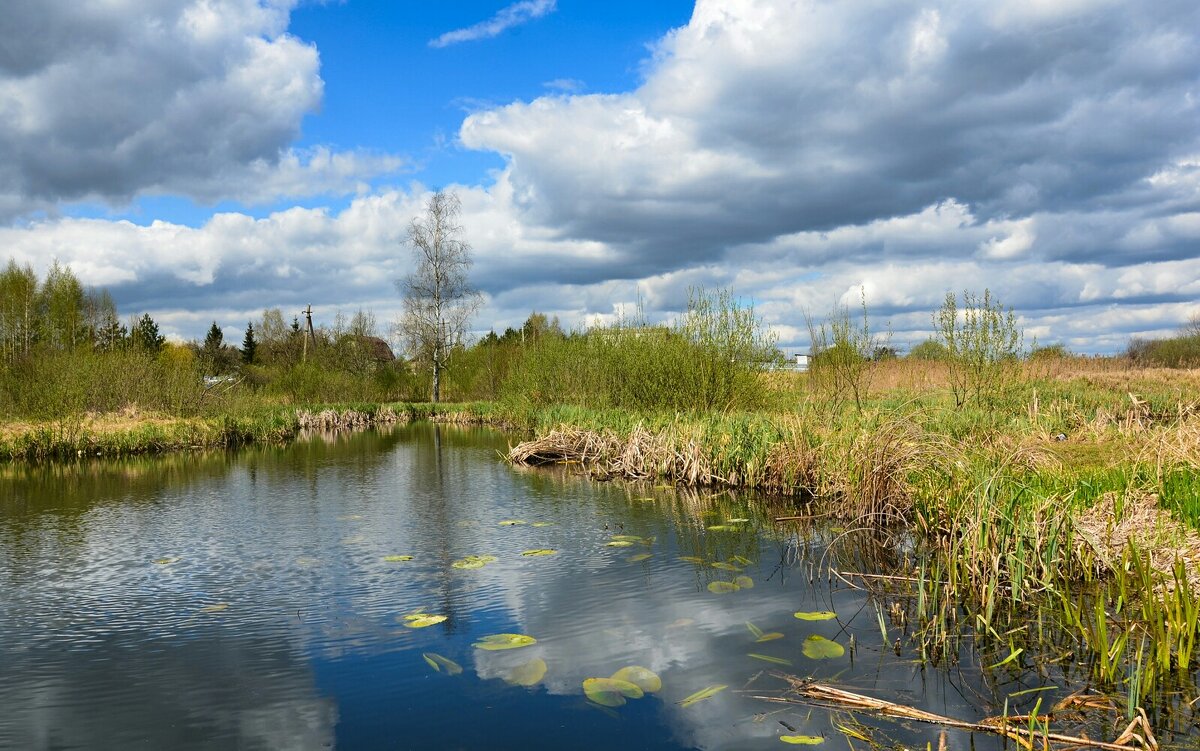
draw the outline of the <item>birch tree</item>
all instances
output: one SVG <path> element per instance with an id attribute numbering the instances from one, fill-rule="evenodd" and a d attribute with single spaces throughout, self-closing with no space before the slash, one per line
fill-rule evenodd
<path id="1" fill-rule="evenodd" d="M 469 283 L 468 272 L 472 264 L 469 244 L 463 238 L 463 229 L 459 222 L 461 203 L 456 193 L 439 191 L 428 200 L 424 215 L 411 219 L 405 242 L 412 248 L 416 264 L 413 272 L 396 283 L 403 297 L 403 314 L 397 328 L 412 358 L 428 364 L 432 371 L 432 401 L 437 404 L 441 395 L 441 378 L 453 349 L 461 343 L 470 320 L 480 305 L 481 296 Z"/>

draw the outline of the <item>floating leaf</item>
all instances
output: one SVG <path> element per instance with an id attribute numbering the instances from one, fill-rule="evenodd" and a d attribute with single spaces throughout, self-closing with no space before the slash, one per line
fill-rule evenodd
<path id="1" fill-rule="evenodd" d="M 713 568 L 735 572 L 741 572 L 743 569 L 733 564 L 724 562 L 714 562 L 709 565 Z"/>
<path id="2" fill-rule="evenodd" d="M 696 564 L 703 564 L 705 563 L 704 559 L 696 556 L 680 556 L 679 559 L 680 560 Z"/>
<path id="3" fill-rule="evenodd" d="M 218 603 L 201 608 L 200 612 L 205 613 L 216 613 L 221 612 L 229 608 L 229 603 Z"/>
<path id="4" fill-rule="evenodd" d="M 489 651 L 505 650 L 525 647 L 536 643 L 536 639 L 527 635 L 506 633 L 485 636 L 473 644 L 474 647 Z"/>
<path id="5" fill-rule="evenodd" d="M 170 565 L 176 563 L 182 559 L 179 557 L 164 557 L 152 561 L 156 564 L 161 565 Z"/>
<path id="6" fill-rule="evenodd" d="M 830 640 L 818 635 L 812 635 L 805 639 L 802 649 L 804 655 L 812 659 L 824 659 L 835 658 L 843 656 L 845 651 L 844 647 L 836 642 Z"/>
<path id="7" fill-rule="evenodd" d="M 342 515 L 337 517 L 337 521 L 354 521 L 361 520 L 365 517 L 359 514 L 352 514 L 348 515 Z"/>
<path id="8" fill-rule="evenodd" d="M 751 577 L 743 575 L 735 577 L 734 583 L 739 587 L 743 589 L 749 589 L 754 587 L 754 583 Z"/>
<path id="9" fill-rule="evenodd" d="M 829 611 L 822 611 L 804 612 L 803 611 L 794 613 L 794 617 L 801 620 L 810 621 L 830 620 L 836 617 L 836 613 Z"/>
<path id="10" fill-rule="evenodd" d="M 611 538 L 614 541 L 622 541 L 634 543 L 639 543 L 644 542 L 646 538 L 634 535 L 619 534 L 617 535 L 612 535 Z"/>
<path id="11" fill-rule="evenodd" d="M 501 520 L 498 525 L 504 527 L 523 525 L 527 523 L 522 520 Z"/>
<path id="12" fill-rule="evenodd" d="M 540 528 L 552 526 L 556 524 L 553 522 L 542 521 L 532 522 L 531 526 L 536 528 Z"/>
<path id="13" fill-rule="evenodd" d="M 442 672 L 448 675 L 457 675 L 463 673 L 463 668 L 457 663 L 450 659 L 434 653 L 423 653 L 422 656 L 425 662 L 439 672 Z"/>
<path id="14" fill-rule="evenodd" d="M 627 682 L 634 685 L 646 693 L 653 693 L 661 690 L 662 682 L 659 676 L 649 669 L 638 666 L 628 666 L 617 671 L 611 676 L 612 680 Z"/>
<path id="15" fill-rule="evenodd" d="M 764 634 L 762 630 L 750 622 L 746 622 L 747 628 L 751 631 L 752 635 L 756 637 L 756 639 L 760 639 Z"/>
<path id="16" fill-rule="evenodd" d="M 555 549 L 546 549 L 535 549 L 527 550 L 521 553 L 522 556 L 531 557 L 556 555 L 559 551 Z"/>
<path id="17" fill-rule="evenodd" d="M 653 554 L 649 553 L 640 553 L 629 557 L 627 560 L 634 563 L 641 562 L 647 560 L 652 557 Z"/>
<path id="18" fill-rule="evenodd" d="M 621 540 L 615 540 L 607 543 L 606 542 L 606 546 L 613 547 L 631 547 L 634 543 L 629 541 Z"/>
<path id="19" fill-rule="evenodd" d="M 547 665 L 543 659 L 535 658 L 514 668 L 503 678 L 508 683 L 527 687 L 535 685 L 543 679 L 547 671 Z"/>
<path id="20" fill-rule="evenodd" d="M 404 621 L 403 625 L 409 628 L 423 628 L 437 624 L 448 620 L 448 616 L 442 615 L 433 615 L 425 613 L 414 613 L 403 616 Z"/>
<path id="21" fill-rule="evenodd" d="M 707 587 L 710 592 L 721 594 L 735 592 L 740 589 L 739 585 L 731 582 L 719 581 L 709 582 Z"/>
<path id="22" fill-rule="evenodd" d="M 452 567 L 459 569 L 478 569 L 488 564 L 498 560 L 495 556 L 489 555 L 470 555 L 452 562 Z"/>
<path id="23" fill-rule="evenodd" d="M 726 524 L 716 524 L 707 526 L 706 529 L 710 531 L 736 531 L 737 527 L 732 525 Z"/>
<path id="24" fill-rule="evenodd" d="M 749 653 L 748 656 L 752 658 L 780 665 L 791 666 L 793 663 L 789 660 L 782 658 L 755 653 Z"/>
<path id="25" fill-rule="evenodd" d="M 778 737 L 782 742 L 795 745 L 818 745 L 824 743 L 824 738 L 815 736 L 797 735 L 785 735 Z"/>
<path id="26" fill-rule="evenodd" d="M 707 687 L 690 695 L 677 703 L 682 707 L 687 707 L 699 702 L 710 698 L 726 688 L 726 685 L 716 684 Z"/>
<path id="27" fill-rule="evenodd" d="M 583 690 L 588 699 L 603 706 L 612 707 L 623 706 L 626 702 L 626 698 L 640 698 L 645 694 L 638 686 L 623 680 L 608 678 L 588 678 L 583 681 Z"/>
<path id="28" fill-rule="evenodd" d="M 742 556 L 738 555 L 730 556 L 730 560 L 743 566 L 748 566 L 752 564 L 752 561 Z"/>
<path id="29" fill-rule="evenodd" d="M 386 562 L 402 562 L 409 561 L 413 560 L 413 556 L 409 555 L 387 555 L 389 556 L 384 556 L 382 560 Z"/>
<path id="30" fill-rule="evenodd" d="M 756 639 L 756 642 L 767 642 L 779 639 L 784 637 L 784 634 L 780 632 L 767 632 L 769 633 L 764 633 Z"/>

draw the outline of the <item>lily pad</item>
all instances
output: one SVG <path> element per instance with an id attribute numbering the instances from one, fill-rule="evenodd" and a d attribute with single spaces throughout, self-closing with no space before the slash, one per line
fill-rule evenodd
<path id="1" fill-rule="evenodd" d="M 614 540 L 607 543 L 606 542 L 606 546 L 611 547 L 630 547 L 634 545 L 634 543 L 629 541 L 623 540 Z"/>
<path id="2" fill-rule="evenodd" d="M 513 668 L 503 679 L 510 684 L 528 687 L 536 685 L 543 679 L 547 671 L 547 665 L 543 659 L 535 658 Z"/>
<path id="3" fill-rule="evenodd" d="M 494 562 L 498 560 L 495 556 L 489 555 L 470 555 L 460 559 L 456 560 L 452 562 L 451 567 L 459 569 L 479 569 L 490 563 Z"/>
<path id="4" fill-rule="evenodd" d="M 824 738 L 815 736 L 797 735 L 783 735 L 778 738 L 785 743 L 795 745 L 818 745 L 824 743 Z"/>
<path id="5" fill-rule="evenodd" d="M 635 543 L 641 543 L 648 539 L 639 536 L 633 535 L 617 534 L 619 535 L 612 535 L 610 540 L 617 541 L 621 541 Z"/>
<path id="6" fill-rule="evenodd" d="M 794 613 L 794 617 L 801 620 L 810 621 L 830 620 L 836 617 L 836 613 L 831 611 L 823 611 L 803 612 L 804 611 Z"/>
<path id="7" fill-rule="evenodd" d="M 662 682 L 659 676 L 649 669 L 638 666 L 628 666 L 617 671 L 611 676 L 612 680 L 628 682 L 636 686 L 645 693 L 653 693 L 662 689 Z"/>
<path id="8" fill-rule="evenodd" d="M 743 575 L 735 577 L 734 583 L 742 589 L 749 589 L 754 587 L 753 579 L 748 576 Z"/>
<path id="9" fill-rule="evenodd" d="M 154 560 L 153 562 L 158 565 L 170 565 L 176 563 L 182 559 L 179 557 L 164 557 Z"/>
<path id="10" fill-rule="evenodd" d="M 703 558 L 695 556 L 680 556 L 679 559 L 686 562 L 697 564 L 703 564 L 706 562 Z"/>
<path id="11" fill-rule="evenodd" d="M 410 628 L 423 628 L 447 621 L 449 616 L 441 615 L 435 615 L 424 613 L 414 613 L 403 616 L 404 622 L 404 626 Z"/>
<path id="12" fill-rule="evenodd" d="M 387 555 L 389 556 L 384 556 L 382 560 L 386 562 L 402 562 L 409 561 L 413 560 L 413 556 L 409 555 Z"/>
<path id="13" fill-rule="evenodd" d="M 713 581 L 708 584 L 707 587 L 710 592 L 721 594 L 735 592 L 741 589 L 741 587 L 735 583 L 722 581 Z"/>
<path id="14" fill-rule="evenodd" d="M 627 681 L 610 678 L 588 678 L 583 681 L 583 690 L 588 699 L 603 706 L 614 707 L 625 705 L 627 698 L 640 698 L 645 695 L 641 688 L 634 684 Z"/>
<path id="15" fill-rule="evenodd" d="M 780 665 L 791 666 L 793 663 L 789 660 L 782 658 L 755 653 L 749 653 L 748 656 L 755 659 Z"/>
<path id="16" fill-rule="evenodd" d="M 843 656 L 845 652 L 844 647 L 836 642 L 830 640 L 818 635 L 813 635 L 806 638 L 803 644 L 802 651 L 804 655 L 812 659 L 824 659 L 837 658 Z"/>
<path id="17" fill-rule="evenodd" d="M 522 556 L 528 557 L 545 556 L 556 555 L 559 551 L 555 549 L 530 549 L 532 550 L 527 550 L 521 553 Z"/>
<path id="18" fill-rule="evenodd" d="M 501 520 L 498 525 L 504 527 L 523 525 L 527 523 L 522 520 Z"/>
<path id="19" fill-rule="evenodd" d="M 531 523 L 531 527 L 540 528 L 546 527 L 553 526 L 556 524 L 554 522 L 539 521 Z"/>
<path id="20" fill-rule="evenodd" d="M 709 531 L 735 531 L 738 529 L 736 526 L 727 524 L 717 524 L 713 525 L 710 525 L 705 528 Z"/>
<path id="21" fill-rule="evenodd" d="M 206 606 L 200 609 L 200 612 L 205 613 L 216 613 L 221 612 L 229 608 L 229 603 L 218 603 L 212 605 Z"/>
<path id="22" fill-rule="evenodd" d="M 682 707 L 687 707 L 710 698 L 728 687 L 727 685 L 719 684 L 715 684 L 700 690 L 690 695 L 677 703 Z"/>
<path id="23" fill-rule="evenodd" d="M 457 675 L 463 673 L 463 668 L 457 663 L 450 659 L 435 653 L 423 653 L 422 656 L 425 662 L 439 672 L 449 675 Z"/>
<path id="24" fill-rule="evenodd" d="M 740 573 L 743 569 L 733 564 L 725 562 L 714 562 L 710 564 L 710 566 L 717 569 L 731 571 Z"/>
<path id="25" fill-rule="evenodd" d="M 627 560 L 634 563 L 646 561 L 654 555 L 650 553 L 640 553 L 630 556 Z"/>
<path id="26" fill-rule="evenodd" d="M 485 636 L 472 645 L 477 648 L 489 651 L 507 650 L 529 646 L 536 643 L 536 639 L 530 636 L 519 634 L 504 633 Z"/>
<path id="27" fill-rule="evenodd" d="M 735 555 L 730 557 L 730 561 L 734 562 L 743 566 L 748 566 L 752 564 L 752 561 L 749 559 L 739 555 Z"/>

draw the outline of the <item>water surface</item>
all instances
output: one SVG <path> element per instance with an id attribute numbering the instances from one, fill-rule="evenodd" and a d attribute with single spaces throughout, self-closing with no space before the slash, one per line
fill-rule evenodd
<path id="1" fill-rule="evenodd" d="M 835 724 L 856 725 L 849 714 L 769 704 L 756 698 L 781 686 L 768 672 L 784 670 L 967 720 L 1027 706 L 1040 695 L 1047 704 L 1066 694 L 1043 672 L 1016 671 L 988 681 L 969 657 L 941 670 L 924 667 L 910 651 L 892 652 L 897 625 L 881 626 L 874 604 L 863 591 L 811 577 L 837 527 L 799 535 L 772 522 L 778 509 L 732 493 L 681 496 L 673 489 L 592 483 L 563 472 L 515 471 L 498 459 L 510 439 L 491 431 L 418 424 L 385 431 L 314 437 L 284 448 L 64 465 L 12 465 L 0 472 L 0 747 L 28 749 L 317 749 L 321 748 L 464 749 L 734 749 L 783 748 L 780 735 L 823 736 L 828 747 L 847 747 Z M 659 674 L 663 689 L 612 709 L 586 700 L 581 683 L 635 664 Z M 940 729 L 861 719 L 880 742 L 937 746 Z M 491 653 L 471 646 L 485 635 L 529 634 L 536 645 Z M 842 656 L 812 660 L 801 647 L 815 634 L 848 648 Z M 543 679 L 529 687 L 512 684 L 513 670 L 539 658 L 548 668 Z M 951 747 L 1000 748 L 996 739 L 956 733 Z M 403 616 L 418 612 L 447 617 L 428 628 L 407 628 Z M 711 684 L 728 686 L 711 698 L 683 708 L 677 702 Z M 748 576 L 754 585 L 718 595 L 708 584 Z M 423 654 L 449 659 L 464 669 L 456 676 L 431 668 Z M 469 555 L 495 555 L 496 561 L 476 570 L 451 565 Z M 800 621 L 794 611 L 836 611 L 836 620 Z M 648 539 L 622 548 L 608 545 L 615 534 Z M 558 550 L 554 556 L 524 557 L 523 550 Z M 753 629 L 783 637 L 757 643 Z"/>

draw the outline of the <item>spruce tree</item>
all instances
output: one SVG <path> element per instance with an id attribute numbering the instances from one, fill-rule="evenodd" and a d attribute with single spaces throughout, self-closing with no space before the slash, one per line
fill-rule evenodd
<path id="1" fill-rule="evenodd" d="M 137 347 L 152 353 L 158 353 L 165 343 L 165 337 L 161 336 L 157 325 L 149 314 L 144 314 L 131 333 L 131 338 Z"/>
<path id="2" fill-rule="evenodd" d="M 249 321 L 245 334 L 241 350 L 243 363 L 248 364 L 253 364 L 257 347 L 257 343 L 255 339 L 253 323 Z"/>

